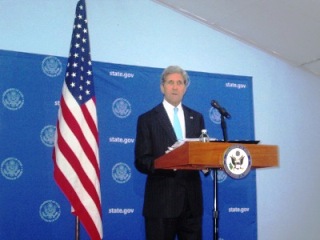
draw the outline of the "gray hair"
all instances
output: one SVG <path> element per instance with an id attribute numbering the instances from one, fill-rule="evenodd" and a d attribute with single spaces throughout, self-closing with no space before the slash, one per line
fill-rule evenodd
<path id="1" fill-rule="evenodd" d="M 166 77 L 170 74 L 177 73 L 181 74 L 184 80 L 184 83 L 187 87 L 189 83 L 189 77 L 186 71 L 181 68 L 181 67 L 175 65 L 173 66 L 169 66 L 162 72 L 161 79 L 161 84 L 164 84 L 165 80 Z"/>

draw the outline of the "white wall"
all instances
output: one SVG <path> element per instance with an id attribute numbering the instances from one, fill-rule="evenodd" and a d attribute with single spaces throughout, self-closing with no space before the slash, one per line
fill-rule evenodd
<path id="1" fill-rule="evenodd" d="M 319 96 L 320 78 L 291 66 L 284 62 L 196 22 L 151 1 L 145 0 L 87 0 L 87 6 L 92 56 L 92 60 L 115 63 L 155 67 L 165 67 L 171 64 L 177 64 L 188 70 L 253 76 L 256 139 L 262 140 L 262 144 L 277 144 L 280 149 L 280 168 L 257 170 L 258 206 L 258 235 L 260 240 L 297 239 L 318 239 L 320 224 L 319 192 L 320 173 L 320 163 L 318 153 L 320 130 L 319 125 L 320 119 Z M 42 54 L 48 54 L 67 57 L 69 49 L 76 0 L 21 0 L 17 1 L 7 0 L 0 0 L 0 49 Z"/>

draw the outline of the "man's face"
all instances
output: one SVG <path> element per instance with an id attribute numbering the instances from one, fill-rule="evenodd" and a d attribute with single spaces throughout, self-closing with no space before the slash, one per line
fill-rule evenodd
<path id="1" fill-rule="evenodd" d="M 179 73 L 173 73 L 166 76 L 164 83 L 161 84 L 161 91 L 164 95 L 164 98 L 171 104 L 175 106 L 179 105 L 180 101 L 181 102 L 186 91 L 186 86 L 184 82 L 183 76 Z"/>

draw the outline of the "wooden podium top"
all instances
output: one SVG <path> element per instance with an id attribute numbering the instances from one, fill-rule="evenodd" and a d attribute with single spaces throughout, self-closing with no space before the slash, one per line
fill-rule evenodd
<path id="1" fill-rule="evenodd" d="M 209 142 L 205 143 L 201 142 L 184 142 L 183 145 L 166 154 L 155 160 L 154 165 L 156 169 L 195 169 L 218 168 L 224 168 L 224 154 L 228 148 L 234 145 L 240 145 L 246 148 L 249 152 L 251 156 L 252 160 L 252 168 L 257 168 L 274 167 L 279 166 L 278 153 L 278 146 L 273 145 L 250 144 L 223 142 Z"/>

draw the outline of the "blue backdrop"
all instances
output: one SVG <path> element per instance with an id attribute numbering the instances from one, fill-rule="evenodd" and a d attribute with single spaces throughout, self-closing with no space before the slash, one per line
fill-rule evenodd
<path id="1" fill-rule="evenodd" d="M 58 110 L 67 59 L 65 58 L 7 51 L 0 51 L 0 92 L 2 99 L 0 110 L 0 163 L 1 167 L 0 186 L 0 239 L 27 239 L 74 239 L 74 217 L 70 212 L 70 205 L 54 181 L 53 176 L 53 163 L 51 158 Z M 137 117 L 163 100 L 160 91 L 160 75 L 163 69 L 94 62 L 93 67 L 96 91 L 100 144 L 101 183 L 104 239 L 120 240 L 133 239 L 144 239 L 144 230 L 142 210 L 145 176 L 134 168 L 134 146 Z M 188 71 L 191 81 L 184 99 L 185 104 L 203 114 L 210 137 L 222 139 L 219 113 L 209 104 L 213 98 L 227 109 L 233 118 L 227 120 L 229 140 L 254 139 L 253 103 L 252 96 L 252 77 L 227 75 Z M 220 170 L 218 176 L 219 240 L 244 240 L 257 239 L 256 196 L 255 170 L 242 180 L 233 180 Z M 204 198 L 204 239 L 212 239 L 213 229 L 212 211 L 213 207 L 213 185 L 212 174 L 206 177 L 202 175 Z M 81 239 L 89 239 L 85 231 L 81 228 Z"/>

